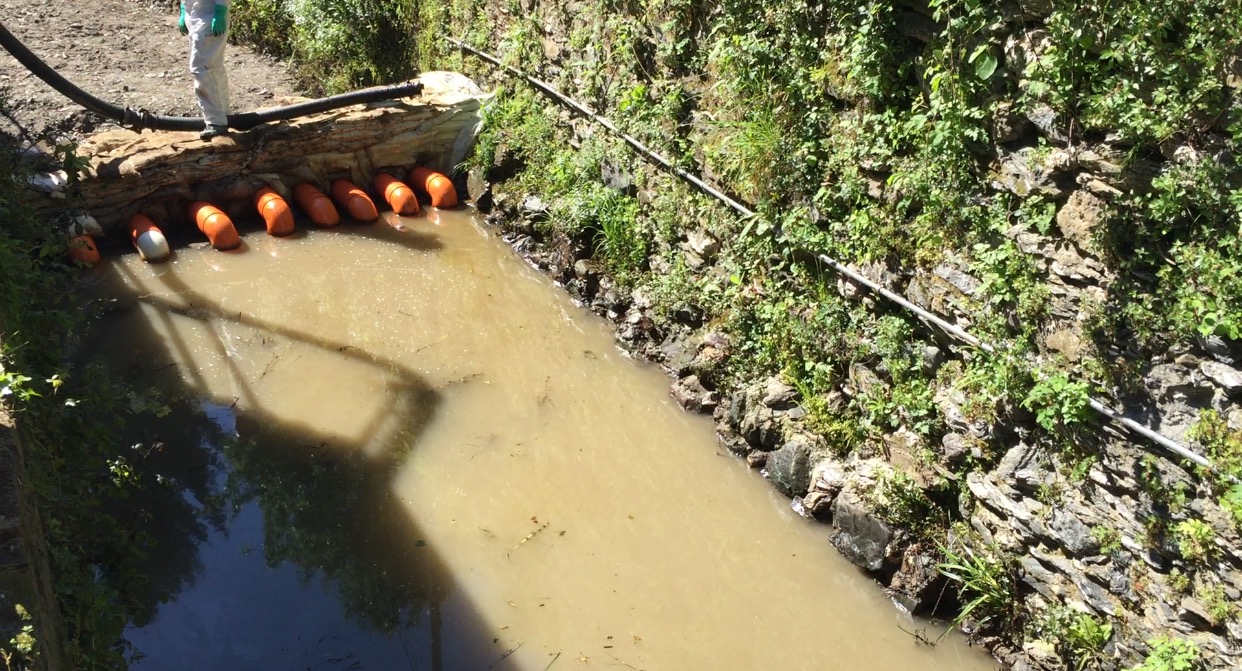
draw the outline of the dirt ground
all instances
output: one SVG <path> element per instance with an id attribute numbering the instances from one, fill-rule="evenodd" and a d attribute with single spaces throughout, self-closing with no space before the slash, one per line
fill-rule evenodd
<path id="1" fill-rule="evenodd" d="M 109 102 L 161 114 L 199 116 L 188 68 L 188 39 L 177 31 L 177 15 L 166 0 L 100 0 L 59 2 L 46 0 L 0 0 L 0 22 L 32 51 L 75 85 Z M 24 69 L 12 56 L 0 49 L 0 98 L 7 106 L 0 118 L 0 130 L 28 145 L 51 134 L 54 139 L 78 137 L 115 125 L 77 106 Z M 271 99 L 296 94 L 283 64 L 248 48 L 231 44 L 226 53 L 234 113 L 272 105 Z"/>

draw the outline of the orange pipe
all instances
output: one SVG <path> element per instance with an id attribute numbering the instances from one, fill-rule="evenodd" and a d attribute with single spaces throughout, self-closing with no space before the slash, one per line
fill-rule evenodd
<path id="1" fill-rule="evenodd" d="M 151 262 L 158 262 L 167 259 L 170 254 L 169 246 L 164 235 L 154 222 L 146 216 L 141 214 L 135 214 L 129 221 L 131 241 L 144 260 Z"/>
<path id="2" fill-rule="evenodd" d="M 282 197 L 269 187 L 263 187 L 256 193 L 255 200 L 256 206 L 265 221 L 267 233 L 273 236 L 286 236 L 292 234 L 295 230 L 295 224 L 292 210 Z"/>
<path id="3" fill-rule="evenodd" d="M 376 191 L 382 195 L 389 204 L 394 212 L 401 215 L 415 215 L 419 213 L 419 204 L 413 190 L 406 184 L 385 173 L 378 173 L 374 179 L 374 186 Z"/>
<path id="4" fill-rule="evenodd" d="M 373 202 L 361 189 L 348 180 L 337 180 L 332 183 L 332 195 L 338 206 L 344 208 L 353 219 L 362 222 L 370 222 L 378 219 L 378 212 Z"/>
<path id="5" fill-rule="evenodd" d="M 95 242 L 92 236 L 85 234 L 70 237 L 68 244 L 68 252 L 71 259 L 81 262 L 89 266 L 93 266 L 99 262 L 101 257 Z"/>
<path id="6" fill-rule="evenodd" d="M 335 226 L 340 224 L 340 217 L 336 208 L 331 201 L 325 194 L 309 183 L 303 183 L 294 187 L 293 193 L 295 200 L 299 206 L 311 219 L 314 224 L 321 226 Z"/>
<path id="7" fill-rule="evenodd" d="M 240 238 L 233 223 L 226 214 L 211 204 L 202 201 L 190 204 L 190 212 L 200 231 L 204 233 L 213 247 L 218 250 L 231 250 L 240 246 L 241 242 Z"/>
<path id="8" fill-rule="evenodd" d="M 432 206 L 439 208 L 448 208 L 455 207 L 458 203 L 456 191 L 450 179 L 444 175 L 423 167 L 415 167 L 410 176 L 411 182 L 429 195 Z"/>

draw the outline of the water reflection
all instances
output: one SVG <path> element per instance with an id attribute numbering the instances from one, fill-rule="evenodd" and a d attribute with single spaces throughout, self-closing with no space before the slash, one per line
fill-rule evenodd
<path id="1" fill-rule="evenodd" d="M 439 406 L 438 393 L 406 365 L 351 345 L 351 341 L 234 311 L 186 282 L 174 266 L 134 268 L 117 263 L 98 289 L 115 300 L 83 344 L 85 359 L 112 361 L 136 390 L 132 404 L 143 420 L 126 431 L 145 472 L 159 474 L 126 503 L 124 514 L 150 543 L 144 564 L 116 572 L 134 578 L 128 590 L 132 622 L 126 634 L 140 654 L 133 668 L 177 668 L 189 656 L 198 668 L 507 668 L 505 652 L 477 619 L 467 599 L 454 590 L 447 571 L 392 492 L 391 481 Z M 404 244 L 429 251 L 439 248 L 432 235 L 403 236 Z M 270 388 L 284 378 L 299 387 L 296 399 Z M 322 374 L 325 360 L 336 373 L 352 368 L 349 380 Z M 265 367 L 252 365 L 258 356 L 271 358 Z M 372 229 L 368 235 L 395 235 Z"/>
<path id="2" fill-rule="evenodd" d="M 541 669 L 588 664 L 655 669 L 836 669 L 966 671 L 992 666 L 949 639 L 933 650 L 917 647 L 879 589 L 835 554 L 820 528 L 796 517 L 745 465 L 720 454 L 708 421 L 683 414 L 666 396 L 667 379 L 617 354 L 607 333 L 466 216 L 448 212 L 441 222 L 407 219 L 405 231 L 382 225 L 313 233 L 301 239 L 274 241 L 256 235 L 245 255 L 186 249 L 166 267 L 125 261 L 100 270 L 117 302 L 95 331 L 94 358 L 131 363 L 141 387 L 165 389 L 175 427 L 152 423 L 134 440 L 201 465 L 195 473 L 174 475 L 190 516 L 172 525 L 158 552 L 175 558 L 159 588 L 174 599 L 126 633 L 147 656 L 138 668 L 213 668 Z M 182 503 L 165 497 L 143 507 L 156 516 Z"/>

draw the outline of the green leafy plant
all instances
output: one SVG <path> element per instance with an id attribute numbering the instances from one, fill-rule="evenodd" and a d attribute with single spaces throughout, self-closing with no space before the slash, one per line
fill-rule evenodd
<path id="1" fill-rule="evenodd" d="M 1242 528 L 1242 484 L 1235 484 L 1219 499 L 1219 503 L 1224 510 L 1229 514 L 1235 527 Z"/>
<path id="2" fill-rule="evenodd" d="M 1028 394 L 1022 403 L 1023 407 L 1036 412 L 1036 421 L 1046 430 L 1053 432 L 1063 427 L 1071 427 L 1086 421 L 1089 398 L 1088 394 L 1089 388 L 1085 383 L 1070 381 L 1064 374 L 1058 373 L 1038 381 Z"/>
<path id="3" fill-rule="evenodd" d="M 1180 553 L 1187 560 L 1198 563 L 1205 563 L 1214 559 L 1217 554 L 1217 549 L 1215 545 L 1215 533 L 1210 525 L 1200 520 L 1194 519 L 1189 519 L 1178 523 L 1173 529 Z"/>
<path id="4" fill-rule="evenodd" d="M 1168 583 L 1170 588 L 1178 592 L 1183 593 L 1189 592 L 1191 583 L 1189 576 L 1175 567 L 1169 574 L 1168 579 Z"/>
<path id="5" fill-rule="evenodd" d="M 960 543 L 938 547 L 945 560 L 937 565 L 938 571 L 957 585 L 958 592 L 962 600 L 962 607 L 951 626 L 958 627 L 968 620 L 972 620 L 983 626 L 993 626 L 1003 629 L 1009 628 L 1015 620 L 1014 575 L 1011 560 L 996 547 L 973 548 L 967 543 Z"/>
<path id="6" fill-rule="evenodd" d="M 1222 625 L 1235 617 L 1239 611 L 1238 606 L 1228 598 L 1222 585 L 1218 584 L 1210 587 L 1206 587 L 1198 592 L 1196 596 L 1206 607 L 1215 625 Z"/>
<path id="7" fill-rule="evenodd" d="M 1106 555 L 1110 555 L 1118 551 L 1122 548 L 1121 535 L 1119 531 L 1114 527 L 1103 525 L 1092 527 L 1092 534 L 1095 539 L 1100 544 L 1100 552 Z"/>
<path id="8" fill-rule="evenodd" d="M 1151 649 L 1142 663 L 1126 671 L 1199 671 L 1202 667 L 1200 654 L 1197 646 L 1190 640 L 1161 636 L 1147 641 Z"/>

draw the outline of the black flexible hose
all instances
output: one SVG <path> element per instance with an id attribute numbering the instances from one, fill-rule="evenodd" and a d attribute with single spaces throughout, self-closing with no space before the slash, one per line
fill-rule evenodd
<path id="1" fill-rule="evenodd" d="M 67 80 L 35 55 L 0 23 L 0 45 L 30 71 L 54 89 L 85 108 L 134 130 L 194 131 L 204 129 L 204 120 L 200 117 L 176 117 L 154 114 L 142 109 L 124 108 L 91 95 Z M 273 109 L 228 115 L 228 126 L 238 130 L 246 130 L 268 122 L 287 120 L 342 107 L 416 95 L 422 91 L 422 82 L 413 81 L 395 85 L 375 87 Z"/>

